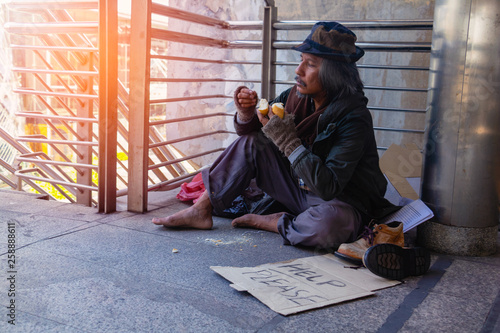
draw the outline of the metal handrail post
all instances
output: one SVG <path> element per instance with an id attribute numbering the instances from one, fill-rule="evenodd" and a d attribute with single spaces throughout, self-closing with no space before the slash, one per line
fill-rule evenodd
<path id="1" fill-rule="evenodd" d="M 88 164 L 92 164 L 92 146 L 76 146 L 77 148 L 81 154 L 77 156 L 77 163 Z M 79 105 L 77 109 L 77 116 L 84 118 L 93 118 L 93 100 L 84 100 L 83 105 Z M 77 124 L 77 132 L 80 138 L 85 141 L 92 141 L 92 124 L 86 122 Z M 92 192 L 88 190 L 78 190 L 76 193 L 76 202 L 83 205 L 90 206 L 92 205 Z M 88 169 L 80 169 L 81 171 L 77 173 L 77 178 L 76 180 L 78 184 L 83 184 L 88 186 L 92 186 L 92 170 Z M 92 75 L 86 78 L 88 80 L 86 92 L 88 94 L 93 94 L 93 83 L 94 79 Z M 94 57 L 93 53 L 90 53 L 88 59 L 88 70 L 92 71 L 94 66 L 93 61 Z"/>
<path id="2" fill-rule="evenodd" d="M 18 191 L 22 191 L 22 178 L 15 176 L 15 175 L 15 170 L 13 174 L 15 177 L 15 182 L 16 180 L 17 186 L 16 190 Z M 17 161 L 16 162 L 16 168 L 15 166 L 16 171 L 18 171 L 22 170 L 22 167 L 21 162 Z"/>
<path id="3" fill-rule="evenodd" d="M 116 211 L 117 142 L 117 113 L 118 67 L 118 17 L 117 0 L 99 0 L 99 114 L 99 177 L 98 200 L 98 212 L 109 213 Z"/>
<path id="4" fill-rule="evenodd" d="M 148 172 L 149 132 L 149 108 L 150 102 L 149 97 L 150 83 L 151 15 L 152 0 L 132 0 L 131 29 L 130 42 L 131 46 L 130 67 L 130 80 L 129 109 L 135 111 L 129 113 L 129 168 L 128 172 L 129 186 L 127 204 L 127 210 L 137 212 L 143 212 L 147 211 L 148 190 Z"/>
<path id="5" fill-rule="evenodd" d="M 277 8 L 271 5 L 264 7 L 263 29 L 262 34 L 262 63 L 261 86 L 261 97 L 267 99 L 274 98 L 275 93 L 276 69 L 275 65 L 276 59 L 276 51 L 273 47 L 273 43 L 277 37 L 277 33 L 272 24 L 277 20 Z"/>

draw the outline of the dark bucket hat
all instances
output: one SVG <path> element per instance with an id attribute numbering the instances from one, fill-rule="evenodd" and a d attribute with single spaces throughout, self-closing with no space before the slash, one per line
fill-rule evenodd
<path id="1" fill-rule="evenodd" d="M 314 25 L 309 36 L 305 39 L 303 43 L 292 48 L 295 50 L 303 53 L 307 53 L 322 57 L 344 62 L 357 62 L 364 54 L 364 50 L 355 45 L 357 38 L 355 34 L 349 29 L 337 22 L 330 21 L 332 22 L 319 22 Z"/>

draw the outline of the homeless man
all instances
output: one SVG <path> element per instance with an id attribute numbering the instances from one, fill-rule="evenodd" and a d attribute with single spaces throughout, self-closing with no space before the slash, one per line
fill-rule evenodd
<path id="1" fill-rule="evenodd" d="M 153 219 L 153 223 L 170 227 L 184 227 L 202 229 L 212 229 L 212 216 L 222 213 L 249 185 L 254 178 L 258 187 L 287 208 L 287 212 L 264 215 L 247 214 L 232 220 L 233 227 L 250 227 L 279 233 L 283 238 L 285 244 L 309 246 L 320 248 L 334 248 L 343 243 L 355 241 L 366 225 L 373 219 L 379 218 L 396 209 L 384 198 L 387 182 L 380 169 L 371 116 L 367 108 L 367 100 L 363 92 L 363 86 L 355 62 L 363 56 L 364 51 L 355 45 L 356 37 L 353 32 L 337 22 L 319 22 L 314 25 L 311 32 L 304 42 L 293 49 L 301 53 L 301 60 L 296 70 L 296 84 L 268 104 L 282 102 L 285 106 L 285 115 L 283 119 L 272 113 L 271 106 L 267 117 L 256 110 L 258 98 L 256 92 L 241 86 L 235 92 L 235 102 L 237 109 L 234 122 L 238 137 L 218 158 L 210 168 L 203 171 L 202 176 L 206 191 L 194 205 L 171 216 Z"/>

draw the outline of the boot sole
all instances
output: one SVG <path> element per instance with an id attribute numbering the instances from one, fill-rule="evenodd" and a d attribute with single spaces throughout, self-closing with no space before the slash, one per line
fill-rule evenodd
<path id="1" fill-rule="evenodd" d="M 384 278 L 395 280 L 400 280 L 410 276 L 417 276 L 426 273 L 430 265 L 430 253 L 424 248 L 419 247 L 413 248 L 403 248 L 399 246 L 391 244 L 378 244 L 368 249 L 365 254 L 363 260 L 364 265 L 373 273 Z"/>

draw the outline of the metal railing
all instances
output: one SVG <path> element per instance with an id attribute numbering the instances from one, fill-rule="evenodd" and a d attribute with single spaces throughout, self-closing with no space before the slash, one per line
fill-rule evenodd
<path id="1" fill-rule="evenodd" d="M 21 153 L 17 159 L 20 164 L 34 166 L 15 171 L 15 175 L 26 183 L 52 184 L 53 188 L 69 201 L 89 205 L 96 204 L 96 200 L 92 198 L 92 192 L 97 190 L 97 185 L 92 182 L 92 157 L 93 147 L 98 145 L 92 133 L 92 124 L 98 121 L 93 111 L 99 97 L 93 88 L 99 73 L 94 64 L 98 49 L 93 46 L 89 38 L 97 33 L 97 22 L 75 22 L 66 10 L 82 7 L 96 9 L 96 2 L 84 1 L 79 3 L 54 1 L 33 3 L 15 2 L 8 3 L 7 7 L 15 21 L 6 23 L 4 29 L 19 42 L 10 46 L 13 51 L 15 66 L 12 70 L 21 76 L 21 85 L 11 91 L 22 96 L 22 111 L 15 111 L 16 116 L 33 123 L 36 132 L 14 138 L 18 144 L 26 143 L 25 147 L 39 147 Z M 46 128 L 47 134 L 39 134 L 42 128 Z"/>
<path id="2" fill-rule="evenodd" d="M 36 68 L 18 66 L 12 69 L 28 84 L 13 89 L 13 92 L 22 95 L 25 102 L 29 97 L 31 107 L 15 112 L 16 116 L 38 121 L 52 132 L 50 137 L 38 134 L 21 136 L 14 139 L 16 143 L 24 144 L 27 149 L 31 145 L 44 145 L 52 154 L 34 154 L 28 150 L 21 153 L 17 159 L 23 165 L 36 165 L 23 171 L 8 167 L 6 170 L 29 185 L 34 182 L 52 184 L 57 192 L 60 184 L 67 189 L 62 196 L 70 202 L 98 205 L 95 196 L 91 196 L 91 192 L 96 192 L 100 189 L 92 180 L 91 174 L 97 175 L 98 166 L 91 163 L 99 162 L 99 153 L 96 149 L 99 145 L 99 135 L 93 124 L 99 124 L 99 107 L 95 84 L 99 75 L 98 56 L 100 49 L 94 45 L 98 35 L 98 22 L 74 22 L 68 10 L 89 10 L 89 16 L 99 8 L 97 1 L 66 2 L 62 1 L 50 2 L 9 3 L 7 7 L 19 21 L 5 23 L 5 30 L 24 44 L 9 46 L 22 59 L 35 59 Z M 117 102 L 118 116 L 116 126 L 118 138 L 115 144 L 119 153 L 123 154 L 125 161 L 114 158 L 118 166 L 110 177 L 99 177 L 100 185 L 108 178 L 118 179 L 119 183 L 114 191 L 119 196 L 128 185 L 127 173 L 128 169 L 128 89 L 118 80 L 114 83 L 117 88 Z M 174 159 L 170 146 L 152 150 L 154 158 L 162 161 Z M 168 167 L 168 173 L 175 176 L 185 172 L 185 168 L 179 163 Z M 160 171 L 155 171 L 149 179 L 152 183 L 169 179 Z M 52 169 L 56 169 L 67 182 L 53 176 Z M 18 186 L 7 178 L 3 177 L 11 187 Z M 159 139 L 152 135 L 151 140 L 155 144 Z M 41 187 L 37 185 L 35 190 L 40 192 Z M 15 15 L 18 11 L 22 11 L 22 15 Z M 30 108 L 37 106 L 36 111 Z M 41 18 L 47 22 L 39 22 Z M 44 45 L 35 45 L 40 42 Z"/>
<path id="3" fill-rule="evenodd" d="M 234 111 L 200 113 L 171 117 L 169 104 L 226 100 L 229 104 L 233 97 L 222 89 L 206 94 L 174 95 L 168 91 L 166 97 L 151 98 L 151 85 L 158 84 L 176 85 L 185 84 L 245 84 L 260 85 L 260 95 L 264 98 L 271 98 L 277 94 L 277 85 L 293 85 L 294 81 L 276 76 L 276 68 L 293 68 L 299 62 L 277 60 L 277 52 L 286 52 L 301 41 L 278 40 L 277 31 L 310 30 L 315 21 L 278 21 L 275 7 L 265 6 L 263 21 L 239 22 L 219 20 L 148 1 L 132 1 L 132 14 L 130 31 L 118 36 L 116 0 L 64 2 L 59 1 L 37 2 L 34 6 L 14 2 L 9 4 L 9 11 L 23 10 L 46 21 L 38 23 L 9 22 L 4 28 L 12 35 L 29 37 L 25 42 L 10 46 L 14 51 L 36 59 L 40 68 L 16 65 L 14 71 L 21 76 L 26 84 L 13 90 L 24 98 L 26 105 L 38 105 L 37 109 L 28 108 L 16 112 L 16 116 L 44 122 L 52 132 L 51 136 L 32 135 L 15 138 L 15 143 L 21 147 L 18 162 L 31 167 L 21 170 L 0 164 L 27 184 L 42 191 L 35 181 L 49 183 L 69 190 L 63 195 L 72 202 L 98 205 L 100 211 L 109 212 L 116 208 L 116 197 L 128 195 L 128 209 L 134 211 L 146 211 L 148 191 L 173 189 L 194 176 L 203 165 L 198 165 L 192 161 L 202 157 L 213 158 L 226 147 L 219 146 L 184 154 L 175 146 L 230 135 L 234 131 L 225 128 L 199 129 L 196 134 L 172 137 L 165 132 L 165 126 L 175 124 L 187 124 L 205 119 L 226 119 L 234 116 Z M 261 77 L 192 77 L 152 76 L 152 62 L 185 64 L 212 64 L 216 66 L 260 66 Z M 156 53 L 152 48 L 153 43 L 185 44 L 197 47 L 262 52 L 261 60 L 203 57 Z M 252 31 L 262 36 L 257 40 L 229 40 L 176 31 L 153 23 L 151 15 L 209 27 L 218 31 Z M 393 20 L 389 21 L 355 21 L 341 23 L 354 30 L 432 30 L 432 21 L 425 20 L 413 21 Z M 359 41 L 359 45 L 368 52 L 430 52 L 430 43 L 397 41 L 391 42 Z M 119 55 L 130 59 L 130 80 L 128 85 L 118 78 L 117 70 L 118 56 L 117 46 L 119 42 L 134 51 Z M 412 71 L 428 71 L 428 65 L 361 64 L 357 67 L 364 70 Z M 425 109 L 378 105 L 369 105 L 370 111 L 424 115 Z M 69 12 L 76 9 L 99 10 L 100 22 L 75 22 Z M 422 94 L 428 91 L 422 88 L 366 85 L 366 90 Z M 424 130 L 375 126 L 376 131 L 422 134 Z M 27 144 L 43 144 L 54 154 L 29 150 Z M 164 116 L 151 118 L 151 111 L 161 109 Z M 12 187 L 19 187 L 17 183 L 2 176 L 2 180 Z M 99 174 L 99 187 L 92 180 L 92 174 Z M 117 153 L 123 155 L 125 159 L 117 159 Z M 99 192 L 97 200 L 91 192 Z M 101 79 L 97 89 L 97 74 Z M 100 37 L 100 47 L 95 47 Z"/>
<path id="4" fill-rule="evenodd" d="M 130 88 L 135 100 L 131 102 L 131 107 L 136 111 L 130 128 L 131 140 L 144 143 L 131 148 L 130 170 L 129 177 L 132 181 L 129 186 L 128 197 L 128 209 L 135 211 L 145 211 L 147 207 L 147 194 L 148 190 L 169 189 L 194 176 L 194 173 L 176 177 L 157 184 L 150 184 L 146 181 L 148 172 L 177 163 L 221 152 L 225 147 L 211 149 L 168 161 L 164 161 L 150 165 L 145 168 L 145 162 L 151 149 L 170 145 L 181 142 L 197 140 L 222 134 L 230 134 L 235 132 L 229 130 L 219 129 L 153 143 L 146 141 L 146 132 L 157 131 L 157 127 L 168 124 L 191 121 L 214 117 L 232 117 L 234 113 L 226 113 L 218 112 L 178 118 L 174 119 L 170 118 L 167 105 L 171 103 L 213 99 L 226 99 L 233 98 L 222 91 L 210 95 L 172 96 L 160 99 L 150 99 L 149 88 L 151 83 L 194 83 L 227 82 L 258 83 L 260 80 L 242 79 L 234 79 L 221 77 L 215 78 L 165 78 L 151 77 L 150 63 L 152 59 L 163 61 L 171 61 L 193 63 L 206 63 L 228 65 L 242 64 L 260 65 L 255 61 L 228 59 L 212 59 L 163 55 L 154 55 L 151 51 L 151 39 L 174 43 L 181 43 L 209 47 L 232 49 L 259 49 L 261 46 L 259 41 L 231 41 L 185 33 L 178 32 L 168 29 L 154 28 L 152 24 L 152 15 L 178 19 L 187 22 L 228 30 L 261 29 L 261 22 L 228 22 L 195 14 L 156 3 L 148 1 L 146 6 L 139 5 L 132 9 L 132 28 L 137 21 L 137 29 L 131 31 L 131 49 L 145 51 L 131 54 L 131 67 L 137 69 L 131 75 Z M 165 119 L 150 121 L 149 110 L 152 105 L 165 105 Z"/>

